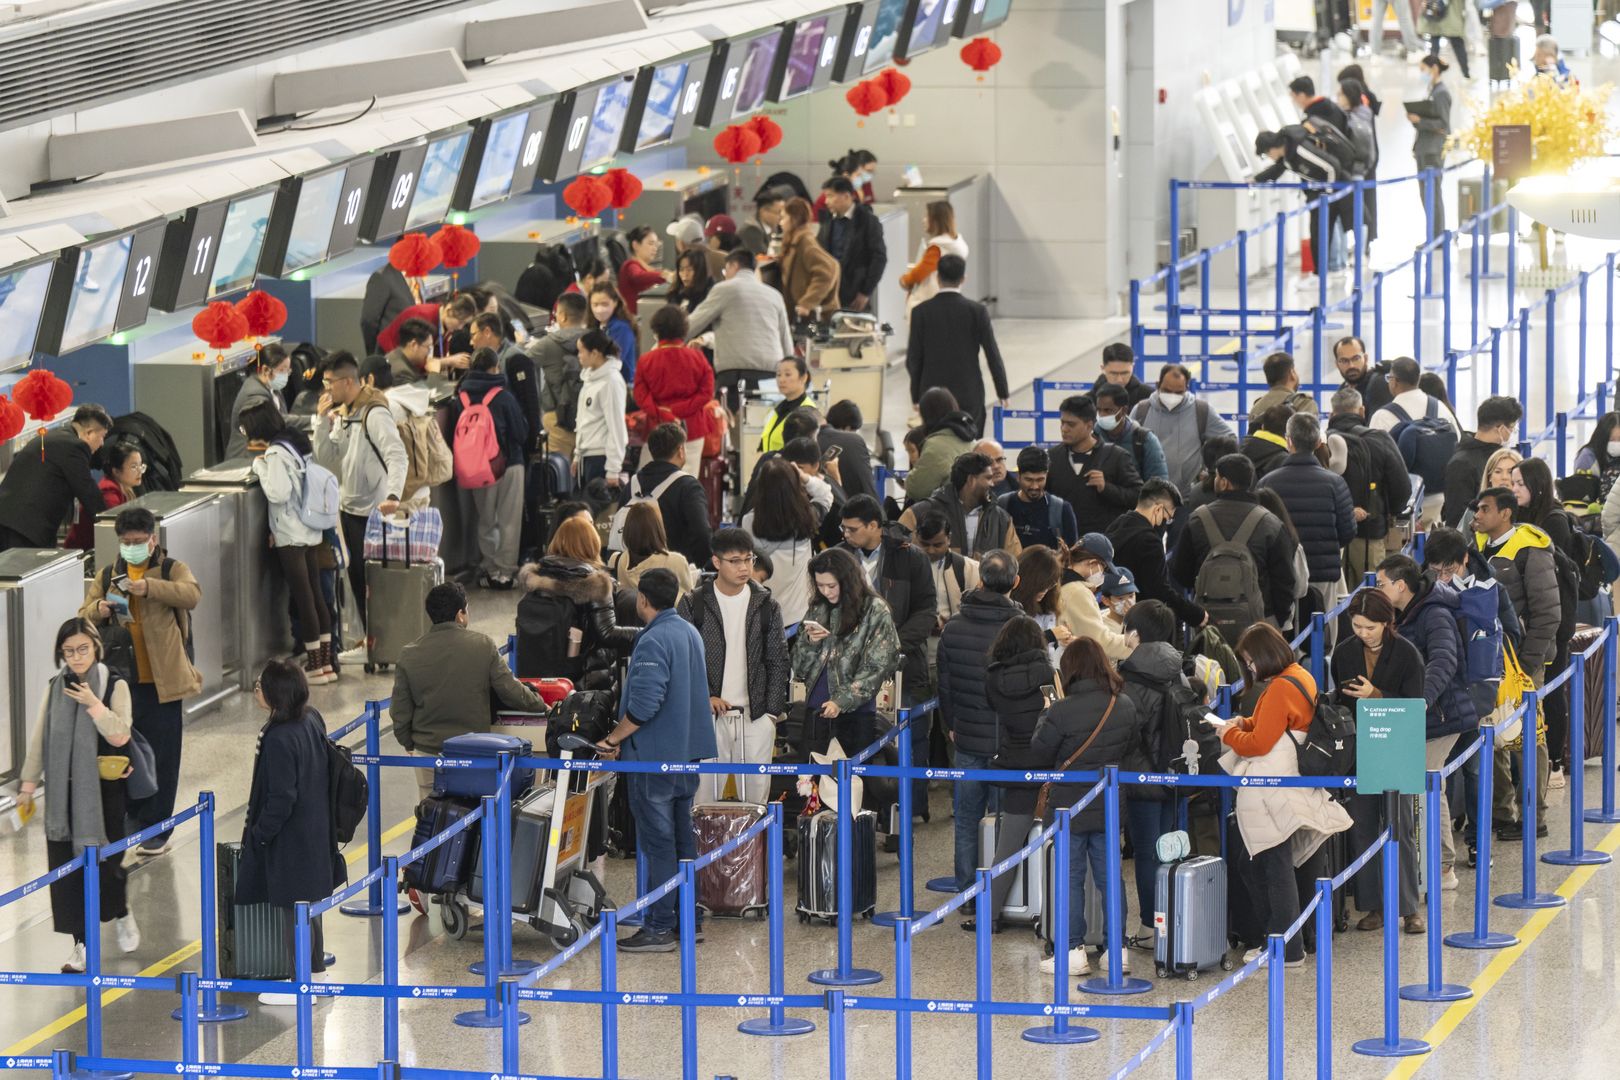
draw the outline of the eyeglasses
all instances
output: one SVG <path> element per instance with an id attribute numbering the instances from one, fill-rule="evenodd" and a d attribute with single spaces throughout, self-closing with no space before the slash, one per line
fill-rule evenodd
<path id="1" fill-rule="evenodd" d="M 738 567 L 754 565 L 757 557 L 753 554 L 723 557 L 719 561 Z"/>
<path id="2" fill-rule="evenodd" d="M 858 523 L 853 525 L 845 523 L 840 525 L 840 530 L 843 535 L 848 536 L 858 533 L 865 525 L 865 523 Z"/>
<path id="3" fill-rule="evenodd" d="M 76 647 L 64 646 L 62 649 L 62 654 L 64 658 L 73 659 L 83 659 L 93 656 L 95 652 L 95 647 L 92 643 Z"/>

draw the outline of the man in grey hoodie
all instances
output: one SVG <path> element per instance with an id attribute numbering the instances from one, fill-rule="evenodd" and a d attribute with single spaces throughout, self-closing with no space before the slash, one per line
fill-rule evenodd
<path id="1" fill-rule="evenodd" d="M 578 355 L 578 341 L 587 330 L 589 307 L 585 295 L 566 292 L 557 299 L 555 312 L 559 327 L 530 345 L 531 354 L 541 373 L 541 391 L 540 404 L 544 429 L 547 433 L 549 451 L 560 453 L 572 461 L 574 453 L 574 432 L 578 398 L 582 379 Z"/>
<path id="2" fill-rule="evenodd" d="M 1203 467 L 1202 448 L 1207 439 L 1218 437 L 1236 438 L 1233 429 L 1207 402 L 1197 398 L 1190 390 L 1191 371 L 1181 364 L 1170 363 L 1162 367 L 1156 390 L 1133 410 L 1131 418 L 1160 439 L 1169 471 L 1169 478 L 1181 492 L 1191 491 Z"/>

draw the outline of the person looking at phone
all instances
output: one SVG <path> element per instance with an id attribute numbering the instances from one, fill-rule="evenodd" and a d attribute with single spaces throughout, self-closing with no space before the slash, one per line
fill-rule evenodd
<path id="1" fill-rule="evenodd" d="M 43 779 L 51 794 L 45 805 L 46 862 L 51 867 L 70 861 L 85 845 L 113 843 L 126 835 L 125 809 L 128 759 L 119 752 L 131 741 L 131 702 L 129 682 L 103 663 L 102 639 L 90 621 L 76 617 L 65 622 L 56 634 L 55 656 L 62 669 L 51 678 L 41 701 L 21 774 L 18 806 L 31 814 L 36 792 Z M 54 930 L 73 936 L 74 946 L 61 971 L 71 974 L 83 973 L 86 967 L 84 884 L 80 870 L 49 884 Z M 120 951 L 132 954 L 142 941 L 134 916 L 128 911 L 122 853 L 100 863 L 100 919 L 113 922 Z"/>
<path id="2" fill-rule="evenodd" d="M 1331 656 L 1331 669 L 1338 703 L 1354 711 L 1360 700 L 1384 698 L 1423 698 L 1426 663 L 1416 646 L 1396 632 L 1397 610 L 1385 594 L 1377 589 L 1364 589 L 1352 597 L 1347 608 L 1352 634 L 1338 643 Z M 1425 923 L 1417 874 L 1415 801 L 1403 795 L 1395 828 L 1400 850 L 1399 902 L 1405 930 L 1410 933 L 1424 933 Z M 1355 903 L 1364 914 L 1356 928 L 1365 931 L 1380 930 L 1384 924 L 1382 866 L 1378 858 L 1369 862 L 1355 878 Z M 1358 852 L 1371 845 L 1386 825 L 1383 795 L 1355 793 L 1348 797 L 1352 823 L 1350 842 Z"/>
<path id="3" fill-rule="evenodd" d="M 835 548 L 816 555 L 808 565 L 815 593 L 792 649 L 792 676 L 805 685 L 808 713 L 830 723 L 833 736 L 850 756 L 866 748 L 875 738 L 875 699 L 884 681 L 892 676 L 900 664 L 900 639 L 887 603 L 872 589 L 856 557 L 847 549 Z"/>

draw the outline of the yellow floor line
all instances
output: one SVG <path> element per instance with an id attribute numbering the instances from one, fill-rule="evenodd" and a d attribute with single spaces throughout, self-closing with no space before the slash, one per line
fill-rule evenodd
<path id="1" fill-rule="evenodd" d="M 1452 1004 L 1422 1037 L 1431 1047 L 1430 1053 L 1405 1059 L 1387 1075 L 1386 1080 L 1410 1080 L 1427 1062 L 1433 1053 L 1461 1024 L 1481 1002 L 1486 993 L 1492 989 L 1557 916 L 1568 907 L 1539 909 L 1517 933 L 1519 943 L 1498 952 L 1470 986 L 1474 996 Z M 1574 869 L 1555 892 L 1568 902 L 1603 866 L 1585 866 Z M 1612 855 L 1620 848 L 1620 826 L 1616 826 L 1598 845 L 1596 849 Z"/>
<path id="2" fill-rule="evenodd" d="M 0 1056 L 24 1055 L 47 1040 L 71 1028 L 86 1018 L 86 1008 L 82 1005 L 52 1021 L 0 1052 Z M 191 942 L 138 973 L 139 977 L 161 977 L 201 952 L 201 939 Z M 382 834 L 381 841 L 384 846 L 414 830 L 416 822 L 414 817 L 396 824 Z M 343 853 L 347 864 L 353 865 L 366 859 L 368 849 L 364 843 Z M 129 989 L 117 989 L 104 992 L 102 997 L 103 1005 L 108 1005 L 131 993 Z"/>

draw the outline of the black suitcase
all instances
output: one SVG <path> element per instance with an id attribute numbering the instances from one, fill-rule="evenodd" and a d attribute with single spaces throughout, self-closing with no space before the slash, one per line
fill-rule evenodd
<path id="1" fill-rule="evenodd" d="M 476 849 L 478 828 L 472 827 L 461 831 L 422 858 L 405 867 L 403 877 L 405 885 L 423 892 L 438 894 L 452 893 L 468 884 L 472 853 Z M 417 823 L 410 845 L 413 849 L 450 828 L 474 811 L 474 806 L 450 797 L 431 797 L 422 801 L 416 809 Z"/>
<path id="2" fill-rule="evenodd" d="M 826 810 L 798 818 L 799 851 L 797 912 L 802 923 L 816 919 L 833 923 L 838 917 L 837 814 Z M 862 811 L 854 816 L 850 826 L 853 840 L 852 867 L 853 916 L 871 918 L 876 908 L 876 815 L 869 811 Z"/>
<path id="3" fill-rule="evenodd" d="M 242 848 L 239 842 L 221 842 L 216 845 L 218 968 L 222 978 L 271 980 L 290 979 L 294 974 L 294 945 L 293 910 L 268 904 L 238 905 L 234 899 Z"/>
<path id="4" fill-rule="evenodd" d="M 511 826 L 510 881 L 510 909 L 513 914 L 532 914 L 539 910 L 554 790 L 549 784 L 530 793 L 515 807 Z M 475 844 L 468 893 L 471 901 L 482 904 L 484 895 L 482 835 Z"/>

